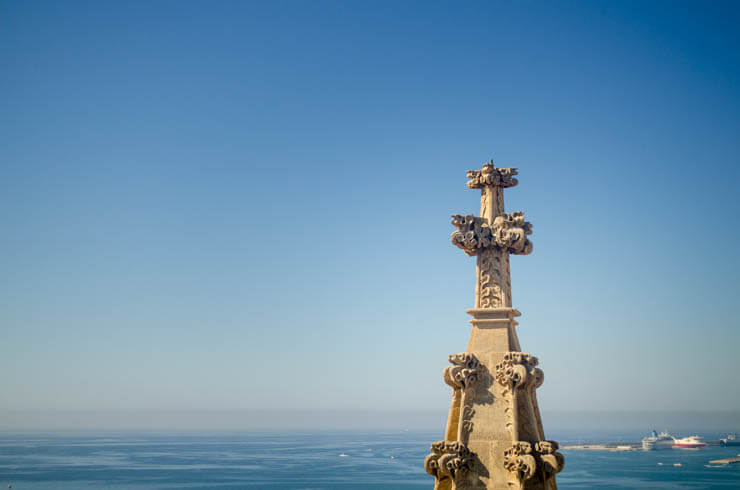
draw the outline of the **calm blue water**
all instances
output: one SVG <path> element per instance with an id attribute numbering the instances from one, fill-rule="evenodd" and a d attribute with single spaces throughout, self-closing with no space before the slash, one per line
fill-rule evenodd
<path id="1" fill-rule="evenodd" d="M 430 442 L 439 437 L 436 433 L 389 432 L 385 433 L 316 433 L 213 435 L 58 435 L 0 434 L 0 489 L 11 483 L 14 490 L 79 490 L 105 488 L 143 490 L 267 488 L 272 489 L 432 489 L 433 479 L 424 473 L 423 462 Z M 703 450 L 677 450 L 617 453 L 586 451 L 564 451 L 567 467 L 558 477 L 559 489 L 740 489 L 740 464 L 723 467 L 706 467 L 708 460 L 736 456 L 740 448 L 709 447 Z"/>

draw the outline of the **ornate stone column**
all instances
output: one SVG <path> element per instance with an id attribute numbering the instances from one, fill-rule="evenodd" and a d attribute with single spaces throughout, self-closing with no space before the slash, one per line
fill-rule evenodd
<path id="1" fill-rule="evenodd" d="M 545 440 L 535 391 L 545 379 L 537 358 L 521 351 L 515 328 L 518 323 L 513 319 L 521 314 L 512 307 L 509 262 L 509 254 L 527 255 L 533 250 L 529 237 L 532 225 L 525 221 L 523 212 L 504 213 L 503 189 L 517 185 L 517 170 L 512 168 L 496 168 L 491 160 L 480 170 L 468 171 L 468 188 L 481 190 L 481 216 L 452 215 L 452 224 L 458 229 L 451 234 L 451 241 L 469 256 L 476 256 L 476 291 L 475 308 L 468 310 L 473 325 L 467 352 L 449 356 L 452 366 L 445 369 L 444 380 L 454 390 L 444 440 L 433 443 L 425 462 L 425 470 L 435 477 L 435 489 L 444 490 L 461 489 L 556 489 L 555 474 L 563 469 L 564 461 L 556 442 Z"/>

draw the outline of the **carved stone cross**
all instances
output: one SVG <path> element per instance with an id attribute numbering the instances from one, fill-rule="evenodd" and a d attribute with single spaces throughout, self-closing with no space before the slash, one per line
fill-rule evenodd
<path id="1" fill-rule="evenodd" d="M 531 234 L 532 225 L 524 220 L 524 212 L 504 213 L 503 189 L 517 185 L 517 168 L 496 168 L 492 161 L 483 165 L 481 170 L 471 170 L 466 173 L 470 180 L 466 183 L 470 189 L 481 189 L 481 216 L 465 215 L 452 215 L 452 224 L 458 229 L 451 234 L 451 242 L 470 256 L 477 256 L 476 309 L 489 308 L 504 308 L 512 306 L 511 297 L 509 254 L 529 254 L 532 250 L 532 244 L 527 236 Z"/>

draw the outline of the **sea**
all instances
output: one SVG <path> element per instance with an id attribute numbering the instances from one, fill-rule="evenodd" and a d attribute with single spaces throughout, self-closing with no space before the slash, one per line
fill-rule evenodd
<path id="1" fill-rule="evenodd" d="M 431 442 L 439 438 L 438 432 L 400 431 L 370 432 L 326 432 L 181 434 L 171 433 L 0 433 L 0 488 L 8 486 L 14 490 L 82 490 L 102 488 L 136 490 L 294 489 L 299 490 L 433 489 L 433 478 L 424 472 L 423 463 Z M 678 450 L 613 452 L 578 450 L 562 450 L 566 460 L 565 469 L 557 477 L 559 489 L 740 489 L 740 464 L 723 466 L 709 465 L 710 460 L 733 457 L 740 452 L 740 447 L 710 446 L 700 450 Z M 589 442 L 561 435 L 560 445 Z M 640 436 L 625 436 L 625 440 L 638 441 Z"/>

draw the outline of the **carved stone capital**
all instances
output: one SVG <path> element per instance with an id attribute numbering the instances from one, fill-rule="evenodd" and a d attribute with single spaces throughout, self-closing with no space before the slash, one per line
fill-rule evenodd
<path id="1" fill-rule="evenodd" d="M 502 387 L 512 390 L 530 387 L 538 388 L 544 380 L 544 374 L 541 369 L 536 368 L 539 360 L 535 357 L 523 352 L 509 352 L 504 355 L 504 360 L 496 365 L 495 370 L 495 378 Z"/>
<path id="2" fill-rule="evenodd" d="M 471 353 L 450 354 L 448 361 L 454 365 L 444 369 L 444 381 L 454 389 L 465 389 L 471 386 L 477 380 L 479 363 L 478 359 Z"/>
<path id="3" fill-rule="evenodd" d="M 496 168 L 492 160 L 488 163 L 484 164 L 481 170 L 469 170 L 466 176 L 470 179 L 467 183 L 468 188 L 473 189 L 479 189 L 488 186 L 497 186 L 506 188 L 514 186 L 518 184 L 518 180 L 514 178 L 518 173 L 516 168 Z"/>
<path id="4" fill-rule="evenodd" d="M 504 213 L 496 217 L 492 226 L 488 222 L 486 218 L 469 215 L 452 215 L 451 224 L 457 228 L 450 237 L 452 243 L 463 250 L 468 256 L 475 256 L 483 249 L 495 246 L 508 253 L 525 255 L 531 253 L 533 247 L 531 241 L 526 237 L 532 233 L 532 224 L 524 221 L 524 212 L 516 212 L 511 214 Z"/>
<path id="5" fill-rule="evenodd" d="M 432 442 L 431 449 L 432 453 L 427 456 L 424 464 L 426 472 L 438 479 L 445 476 L 448 476 L 454 479 L 459 473 L 472 470 L 473 460 L 473 454 L 465 445 L 458 441 L 443 441 Z"/>

